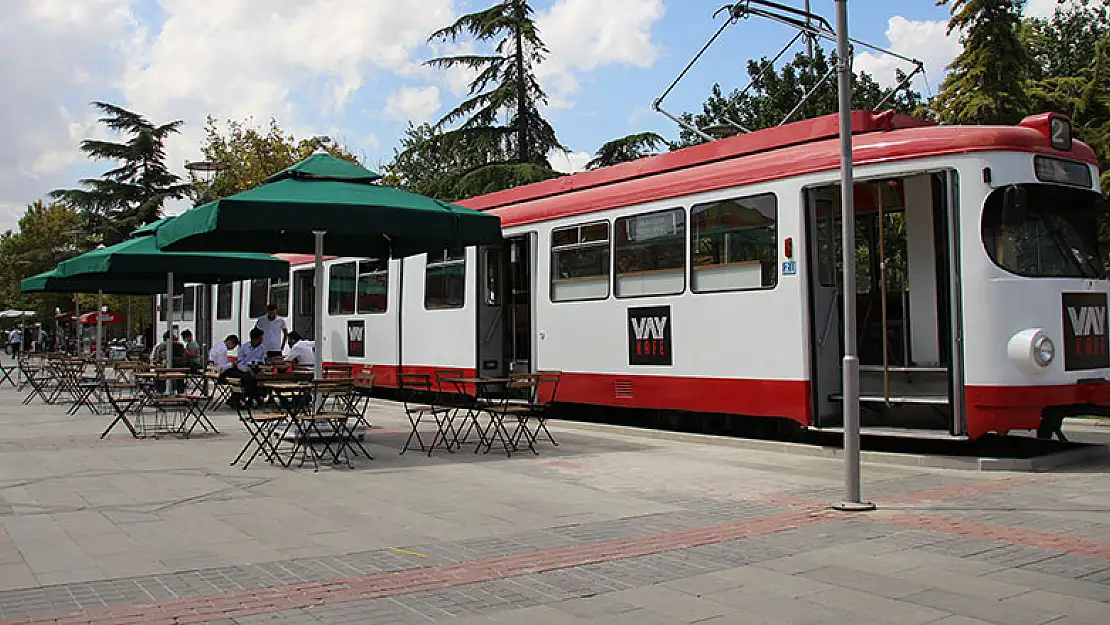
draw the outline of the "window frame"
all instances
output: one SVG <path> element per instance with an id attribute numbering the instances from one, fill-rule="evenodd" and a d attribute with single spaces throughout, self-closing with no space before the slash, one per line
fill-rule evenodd
<path id="1" fill-rule="evenodd" d="M 390 263 L 390 259 L 365 258 L 357 261 L 356 265 L 355 288 L 355 314 L 379 315 L 388 313 L 389 309 Z M 380 310 L 363 310 L 360 305 L 360 286 L 363 276 L 382 275 L 383 273 L 385 277 L 385 307 Z M 382 268 L 369 271 L 363 273 L 362 267 L 363 263 L 382 263 Z"/>
<path id="2" fill-rule="evenodd" d="M 288 317 L 290 308 L 289 302 L 291 289 L 291 283 L 288 278 L 278 279 L 271 278 L 268 283 L 267 294 L 267 302 L 276 304 L 278 308 L 277 313 L 279 317 Z M 279 289 L 285 288 L 285 297 L 280 301 L 275 301 L 274 295 L 275 283 Z M 284 312 L 282 311 L 283 303 L 285 308 Z"/>
<path id="3" fill-rule="evenodd" d="M 762 291 L 774 291 L 781 283 L 781 279 L 779 223 L 779 211 L 780 203 L 778 194 L 773 191 L 730 197 L 691 204 L 689 211 L 688 243 L 689 265 L 689 292 L 696 295 L 709 295 L 727 293 Z M 773 247 L 775 258 L 774 266 L 775 274 L 774 284 L 767 286 L 762 285 L 758 287 L 735 288 L 708 290 L 698 290 L 694 284 L 694 278 L 695 266 L 694 262 L 695 244 L 695 210 L 699 207 L 703 207 L 724 202 L 738 202 L 759 197 L 771 197 L 774 201 L 774 243 Z"/>
<path id="4" fill-rule="evenodd" d="M 612 242 L 610 279 L 612 284 L 610 291 L 615 298 L 624 300 L 631 299 L 683 296 L 690 288 L 691 278 L 689 274 L 690 264 L 691 247 L 688 234 L 690 230 L 690 217 L 689 210 L 684 206 L 673 206 L 669 208 L 658 209 L 646 212 L 623 215 L 614 219 L 612 233 L 610 238 Z M 677 213 L 683 215 L 683 229 L 687 232 L 681 237 L 683 248 L 681 257 L 683 265 L 678 269 L 681 273 L 683 282 L 681 290 L 674 292 L 625 295 L 617 294 L 617 251 L 618 243 L 614 236 L 617 230 L 619 222 L 664 213 Z M 668 270 L 649 270 L 653 271 L 674 271 L 672 268 Z"/>
<path id="5" fill-rule="evenodd" d="M 257 278 L 250 280 L 250 290 L 248 304 L 248 314 L 250 318 L 256 319 L 266 314 L 266 308 L 269 302 L 269 279 L 265 278 Z M 261 309 L 256 308 L 256 288 L 259 284 L 264 285 L 263 290 L 266 296 L 260 304 Z"/>
<path id="6" fill-rule="evenodd" d="M 614 258 L 613 233 L 614 229 L 611 221 L 607 219 L 597 220 L 553 228 L 549 234 L 549 287 L 548 292 L 550 304 L 563 304 L 579 302 L 604 301 L 610 299 L 613 295 L 613 262 Z M 604 245 L 608 253 L 605 278 L 607 288 L 605 296 L 570 299 L 557 299 L 553 296 L 557 280 L 554 274 L 556 270 L 555 253 L 563 251 L 568 251 L 594 247 L 600 247 Z M 606 238 L 602 241 L 594 241 L 582 242 L 582 231 L 587 227 L 604 225 L 606 229 Z M 555 233 L 572 229 L 577 232 L 576 242 L 572 244 L 554 245 Z M 576 278 L 558 280 L 572 280 Z"/>
<path id="7" fill-rule="evenodd" d="M 432 262 L 433 254 L 426 254 L 424 286 L 424 307 L 425 311 L 456 310 L 465 308 L 467 297 L 466 281 L 467 277 L 467 248 L 445 248 L 442 253 L 435 255 L 436 260 Z M 444 305 L 430 306 L 428 299 L 429 295 L 428 280 L 430 274 L 429 270 L 451 267 L 459 265 L 463 266 L 462 278 L 463 283 L 462 294 L 462 301 L 457 305 Z M 458 257 L 452 257 L 451 253 L 455 251 L 459 252 Z"/>
<path id="8" fill-rule="evenodd" d="M 357 287 L 358 269 L 357 265 L 359 261 L 355 260 L 349 260 L 347 261 L 334 263 L 328 266 L 327 271 L 328 285 L 327 297 L 328 301 L 326 315 L 335 317 L 355 315 L 357 310 L 357 298 L 358 294 Z M 341 298 L 343 292 L 334 290 L 332 286 L 335 279 L 334 274 L 335 270 L 343 267 L 352 267 L 351 275 L 354 279 L 352 284 L 353 288 L 350 292 L 352 302 L 350 311 L 340 310 L 339 311 L 333 310 L 332 303 L 332 293 L 339 293 Z"/>
<path id="9" fill-rule="evenodd" d="M 224 321 L 232 319 L 234 310 L 234 283 L 222 283 L 217 285 L 216 294 L 216 304 L 215 308 L 216 316 L 216 320 L 220 321 Z M 226 288 L 227 295 L 226 300 L 227 311 L 226 315 L 222 315 L 221 308 L 222 294 Z"/>

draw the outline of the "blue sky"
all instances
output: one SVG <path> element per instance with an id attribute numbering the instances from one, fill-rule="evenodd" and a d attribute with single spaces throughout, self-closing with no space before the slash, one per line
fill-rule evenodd
<path id="1" fill-rule="evenodd" d="M 183 118 L 186 130 L 169 144 L 169 161 L 180 172 L 186 160 L 197 157 L 206 115 L 265 123 L 271 116 L 299 136 L 325 134 L 341 138 L 374 168 L 388 161 L 407 121 L 435 119 L 463 98 L 467 75 L 431 70 L 420 63 L 436 53 L 469 49 L 466 45 L 436 49 L 423 44 L 427 34 L 463 13 L 488 4 L 481 0 L 12 0 L 0 27 L 0 80 L 9 96 L 0 107 L 0 130 L 7 139 L 0 149 L 0 229 L 12 228 L 26 204 L 108 167 L 85 161 L 76 146 L 83 137 L 106 137 L 87 103 L 96 98 L 127 106 L 159 122 Z M 633 132 L 652 130 L 673 138 L 676 126 L 650 109 L 650 105 L 721 24 L 711 16 L 723 0 L 533 0 L 537 18 L 552 55 L 539 71 L 552 100 L 548 115 L 571 154 L 553 160 L 560 169 L 574 170 L 604 141 Z M 934 92 L 948 62 L 960 50 L 957 38 L 943 34 L 948 11 L 931 0 L 850 0 L 849 25 L 852 36 L 924 60 Z M 773 55 L 794 33 L 783 26 L 751 18 L 731 27 L 664 103 L 673 112 L 698 109 L 714 81 L 729 89 L 746 85 L 745 63 L 750 58 Z M 857 54 L 856 68 L 872 71 L 880 82 L 889 82 L 897 65 L 892 59 Z M 812 0 L 812 10 L 834 21 L 833 0 Z M 1026 12 L 1045 14 L 1056 0 L 1031 0 Z M 803 0 L 781 0 L 800 7 Z"/>

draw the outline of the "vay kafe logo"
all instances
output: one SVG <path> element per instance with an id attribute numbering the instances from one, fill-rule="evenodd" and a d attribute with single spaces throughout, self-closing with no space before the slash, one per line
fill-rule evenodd
<path id="1" fill-rule="evenodd" d="M 628 344 L 630 365 L 672 365 L 672 328 L 670 306 L 656 306 L 658 307 L 634 308 L 628 309 Z"/>
<path id="2" fill-rule="evenodd" d="M 1107 332 L 1107 295 L 1103 293 L 1063 293 L 1062 298 L 1064 334 L 1065 369 L 1066 371 L 1106 368 L 1110 367 L 1110 337 Z"/>
<path id="3" fill-rule="evenodd" d="M 365 328 L 363 320 L 348 320 L 347 331 L 347 352 L 349 357 L 365 357 Z"/>

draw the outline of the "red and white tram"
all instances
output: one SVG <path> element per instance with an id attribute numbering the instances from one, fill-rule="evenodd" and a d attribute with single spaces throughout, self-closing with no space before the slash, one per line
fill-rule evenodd
<path id="1" fill-rule="evenodd" d="M 395 387 L 398 371 L 429 372 L 445 367 L 487 377 L 528 370 L 560 370 L 559 403 L 780 418 L 814 429 L 840 427 L 841 340 L 839 148 L 835 115 L 725 139 L 629 163 L 478 197 L 459 203 L 500 215 L 505 245 L 393 260 L 333 258 L 325 262 L 328 314 L 317 350 L 328 361 L 373 366 L 380 386 Z M 857 250 L 857 317 L 864 427 L 975 438 L 989 432 L 1038 429 L 1049 433 L 1064 415 L 1110 409 L 1110 348 L 1106 323 L 1110 284 L 1098 250 L 1097 223 L 1104 208 L 1094 152 L 1071 138 L 1068 119 L 1045 113 L 1011 127 L 940 126 L 891 113 L 853 112 Z M 269 300 L 278 300 L 296 330 L 311 338 L 313 269 L 307 257 L 294 258 L 290 280 L 213 287 L 210 337 L 248 330 Z"/>

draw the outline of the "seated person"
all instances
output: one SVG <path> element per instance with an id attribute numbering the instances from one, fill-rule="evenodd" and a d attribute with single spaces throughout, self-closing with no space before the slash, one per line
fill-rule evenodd
<path id="1" fill-rule="evenodd" d="M 266 359 L 266 351 L 262 343 L 264 332 L 257 328 L 250 330 L 250 339 L 248 343 L 240 345 L 238 356 L 235 367 L 228 369 L 223 375 L 227 377 L 238 377 L 241 381 L 246 401 L 260 405 L 264 396 L 258 385 L 257 379 L 252 370 L 252 366 L 264 363 Z M 238 399 L 234 397 L 232 405 L 236 406 Z"/>
<path id="2" fill-rule="evenodd" d="M 171 339 L 171 333 L 168 331 L 163 334 L 163 340 L 152 350 L 151 361 L 152 365 L 157 368 L 164 368 L 168 366 L 167 355 L 167 344 Z M 172 344 L 173 367 L 177 368 L 186 366 L 186 355 L 185 346 L 174 337 Z M 174 384 L 175 389 L 179 392 L 184 392 L 184 380 L 177 380 Z M 166 386 L 164 381 L 158 380 L 155 385 L 158 392 L 165 392 Z"/>
<path id="3" fill-rule="evenodd" d="M 234 349 L 239 346 L 240 342 L 236 335 L 232 334 L 226 337 L 222 342 L 218 343 L 211 348 L 208 355 L 208 363 L 219 367 L 222 378 L 227 376 L 223 375 L 233 367 L 229 357 L 229 350 Z"/>
<path id="4" fill-rule="evenodd" d="M 284 358 L 285 361 L 298 366 L 311 366 L 315 364 L 314 345 L 309 341 L 302 340 L 298 332 L 292 331 L 288 333 L 288 348 Z"/>
<path id="5" fill-rule="evenodd" d="M 203 363 L 200 352 L 200 347 L 198 342 L 194 340 L 191 330 L 186 329 L 181 334 L 183 342 L 184 340 L 185 359 L 183 363 L 193 373 L 200 372 L 203 368 Z"/>

